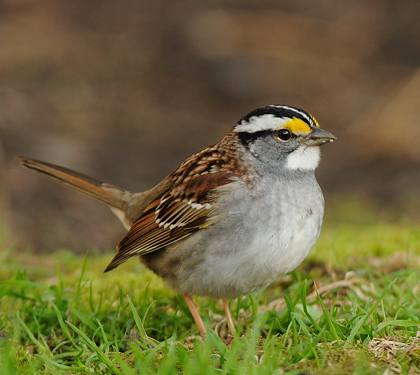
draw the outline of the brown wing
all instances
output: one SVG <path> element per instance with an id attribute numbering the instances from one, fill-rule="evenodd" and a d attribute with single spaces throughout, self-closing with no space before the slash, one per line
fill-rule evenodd
<path id="1" fill-rule="evenodd" d="M 173 243 L 187 237 L 193 233 L 214 223 L 214 200 L 217 195 L 217 188 L 230 183 L 233 178 L 241 176 L 242 170 L 226 162 L 232 158 L 226 158 L 224 149 L 221 150 L 215 147 L 207 149 L 198 154 L 194 155 L 178 168 L 170 177 L 173 183 L 170 188 L 148 206 L 140 217 L 134 224 L 118 246 L 118 252 L 104 272 L 110 271 L 132 256 L 140 256 L 164 248 Z"/>
<path id="2" fill-rule="evenodd" d="M 181 228 L 168 229 L 161 226 L 156 222 L 156 213 L 152 211 L 137 220 L 123 239 L 118 246 L 118 251 L 104 272 L 106 272 L 111 270 L 131 257 L 137 255 L 143 255 L 165 247 L 187 236 L 191 233 L 191 229 Z"/>

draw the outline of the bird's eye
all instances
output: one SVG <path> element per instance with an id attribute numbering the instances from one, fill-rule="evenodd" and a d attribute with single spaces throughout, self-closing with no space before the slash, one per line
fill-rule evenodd
<path id="1" fill-rule="evenodd" d="M 282 129 L 278 131 L 277 130 L 275 137 L 279 140 L 283 142 L 285 142 L 289 141 L 292 137 L 292 135 L 290 131 L 286 129 Z"/>

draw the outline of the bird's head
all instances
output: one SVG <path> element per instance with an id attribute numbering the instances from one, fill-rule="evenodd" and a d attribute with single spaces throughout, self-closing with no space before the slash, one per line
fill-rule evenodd
<path id="1" fill-rule="evenodd" d="M 319 146 L 328 143 L 333 142 L 336 138 L 333 134 L 326 130 L 321 129 L 316 119 L 310 114 L 299 108 L 283 105 L 269 105 L 255 109 L 239 120 L 233 130 L 238 136 L 242 144 L 249 149 L 250 153 L 256 158 L 263 163 L 274 167 L 280 163 L 287 169 L 292 170 L 313 170 L 318 166 L 320 157 Z"/>

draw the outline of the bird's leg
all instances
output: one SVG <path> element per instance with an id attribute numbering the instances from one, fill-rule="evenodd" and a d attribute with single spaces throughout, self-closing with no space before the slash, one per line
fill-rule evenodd
<path id="1" fill-rule="evenodd" d="M 235 325 L 230 311 L 228 302 L 226 299 L 222 299 L 223 308 L 224 310 L 225 316 L 227 320 L 228 329 L 230 334 L 234 337 L 236 333 Z"/>
<path id="2" fill-rule="evenodd" d="M 206 334 L 206 330 L 202 319 L 200 315 L 197 307 L 188 293 L 184 293 L 184 299 L 190 311 L 196 325 L 199 331 L 201 337 L 204 338 Z"/>

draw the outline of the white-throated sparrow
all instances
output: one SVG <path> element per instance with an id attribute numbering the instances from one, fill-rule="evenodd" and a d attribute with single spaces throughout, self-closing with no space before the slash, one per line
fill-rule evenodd
<path id="1" fill-rule="evenodd" d="M 282 105 L 271 105 L 256 109 L 245 116 L 216 144 L 208 147 L 187 159 L 172 173 L 151 189 L 140 193 L 133 193 L 109 184 L 102 183 L 66 168 L 24 157 L 20 158 L 22 165 L 49 175 L 78 189 L 106 203 L 129 231 L 119 244 L 117 252 L 105 271 L 110 271 L 131 257 L 139 255 L 146 265 L 183 294 L 201 335 L 205 335 L 205 327 L 190 295 L 197 295 L 222 298 L 230 332 L 235 333 L 226 299 L 251 292 L 268 285 L 279 276 L 296 268 L 308 254 L 318 237 L 323 219 L 324 199 L 314 174 L 320 158 L 319 146 L 336 139 L 330 132 L 320 129 L 314 117 L 300 109 Z"/>

